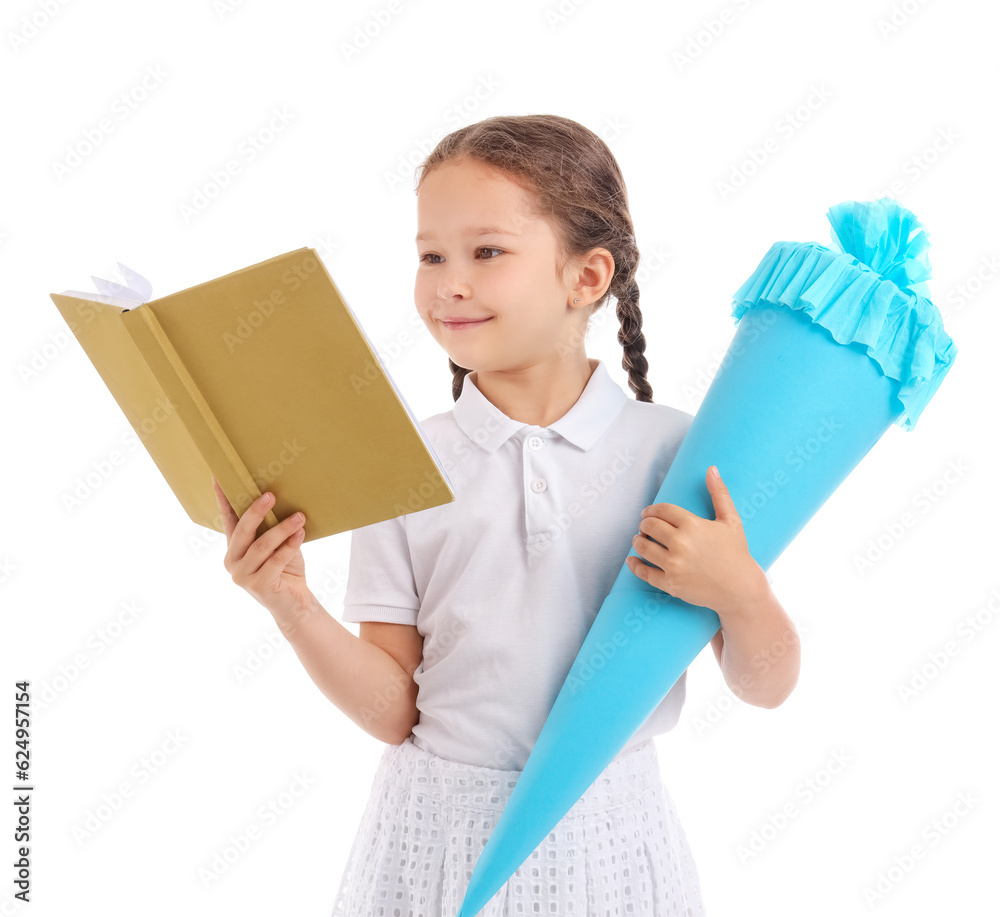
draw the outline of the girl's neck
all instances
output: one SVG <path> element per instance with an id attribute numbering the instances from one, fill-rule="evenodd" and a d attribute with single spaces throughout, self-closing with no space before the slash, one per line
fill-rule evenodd
<path id="1" fill-rule="evenodd" d="M 569 368 L 560 366 L 558 374 L 553 374 L 544 366 L 537 367 L 527 373 L 489 372 L 484 375 L 475 370 L 469 374 L 470 379 L 487 399 L 508 417 L 519 422 L 540 427 L 547 427 L 565 415 L 579 399 L 598 364 L 598 360 L 581 355 L 581 359 Z"/>

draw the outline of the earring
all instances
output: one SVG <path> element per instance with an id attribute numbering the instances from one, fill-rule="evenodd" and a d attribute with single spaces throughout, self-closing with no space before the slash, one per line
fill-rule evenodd
<path id="1" fill-rule="evenodd" d="M 577 299 L 574 299 L 574 303 L 580 301 L 579 298 L 575 298 Z"/>

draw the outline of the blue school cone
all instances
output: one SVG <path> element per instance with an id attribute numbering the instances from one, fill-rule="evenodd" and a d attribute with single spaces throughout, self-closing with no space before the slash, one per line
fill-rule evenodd
<path id="1" fill-rule="evenodd" d="M 926 291 L 928 238 L 915 216 L 889 197 L 873 202 L 842 202 L 827 211 L 839 252 L 815 243 L 776 242 L 734 297 L 732 316 L 739 327 L 653 503 L 674 503 L 707 519 L 715 516 L 704 480 L 709 465 L 716 464 L 741 517 L 751 555 L 766 571 L 894 421 L 909 431 L 952 365 L 957 351 Z M 687 604 L 642 581 L 624 565 L 592 625 L 501 816 L 472 873 L 458 917 L 473 917 L 483 908 L 623 748 L 721 626 L 718 615 L 709 608 Z"/>

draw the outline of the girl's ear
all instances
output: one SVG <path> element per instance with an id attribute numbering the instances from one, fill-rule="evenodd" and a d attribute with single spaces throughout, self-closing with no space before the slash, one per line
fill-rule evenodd
<path id="1" fill-rule="evenodd" d="M 610 252 L 604 248 L 595 248 L 577 261 L 577 278 L 573 286 L 573 298 L 580 296 L 581 302 L 588 303 L 595 302 L 603 297 L 609 288 L 615 271 L 615 261 Z"/>

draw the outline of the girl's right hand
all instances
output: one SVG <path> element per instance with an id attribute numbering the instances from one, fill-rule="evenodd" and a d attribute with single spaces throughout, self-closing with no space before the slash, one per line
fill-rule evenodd
<path id="1" fill-rule="evenodd" d="M 306 585 L 304 561 L 300 546 L 304 537 L 304 518 L 298 513 L 288 517 L 255 539 L 256 531 L 271 505 L 266 493 L 259 498 L 239 518 L 213 475 L 212 480 L 225 529 L 228 545 L 223 565 L 234 581 L 270 611 L 280 629 L 292 624 L 308 611 L 316 599 Z"/>

